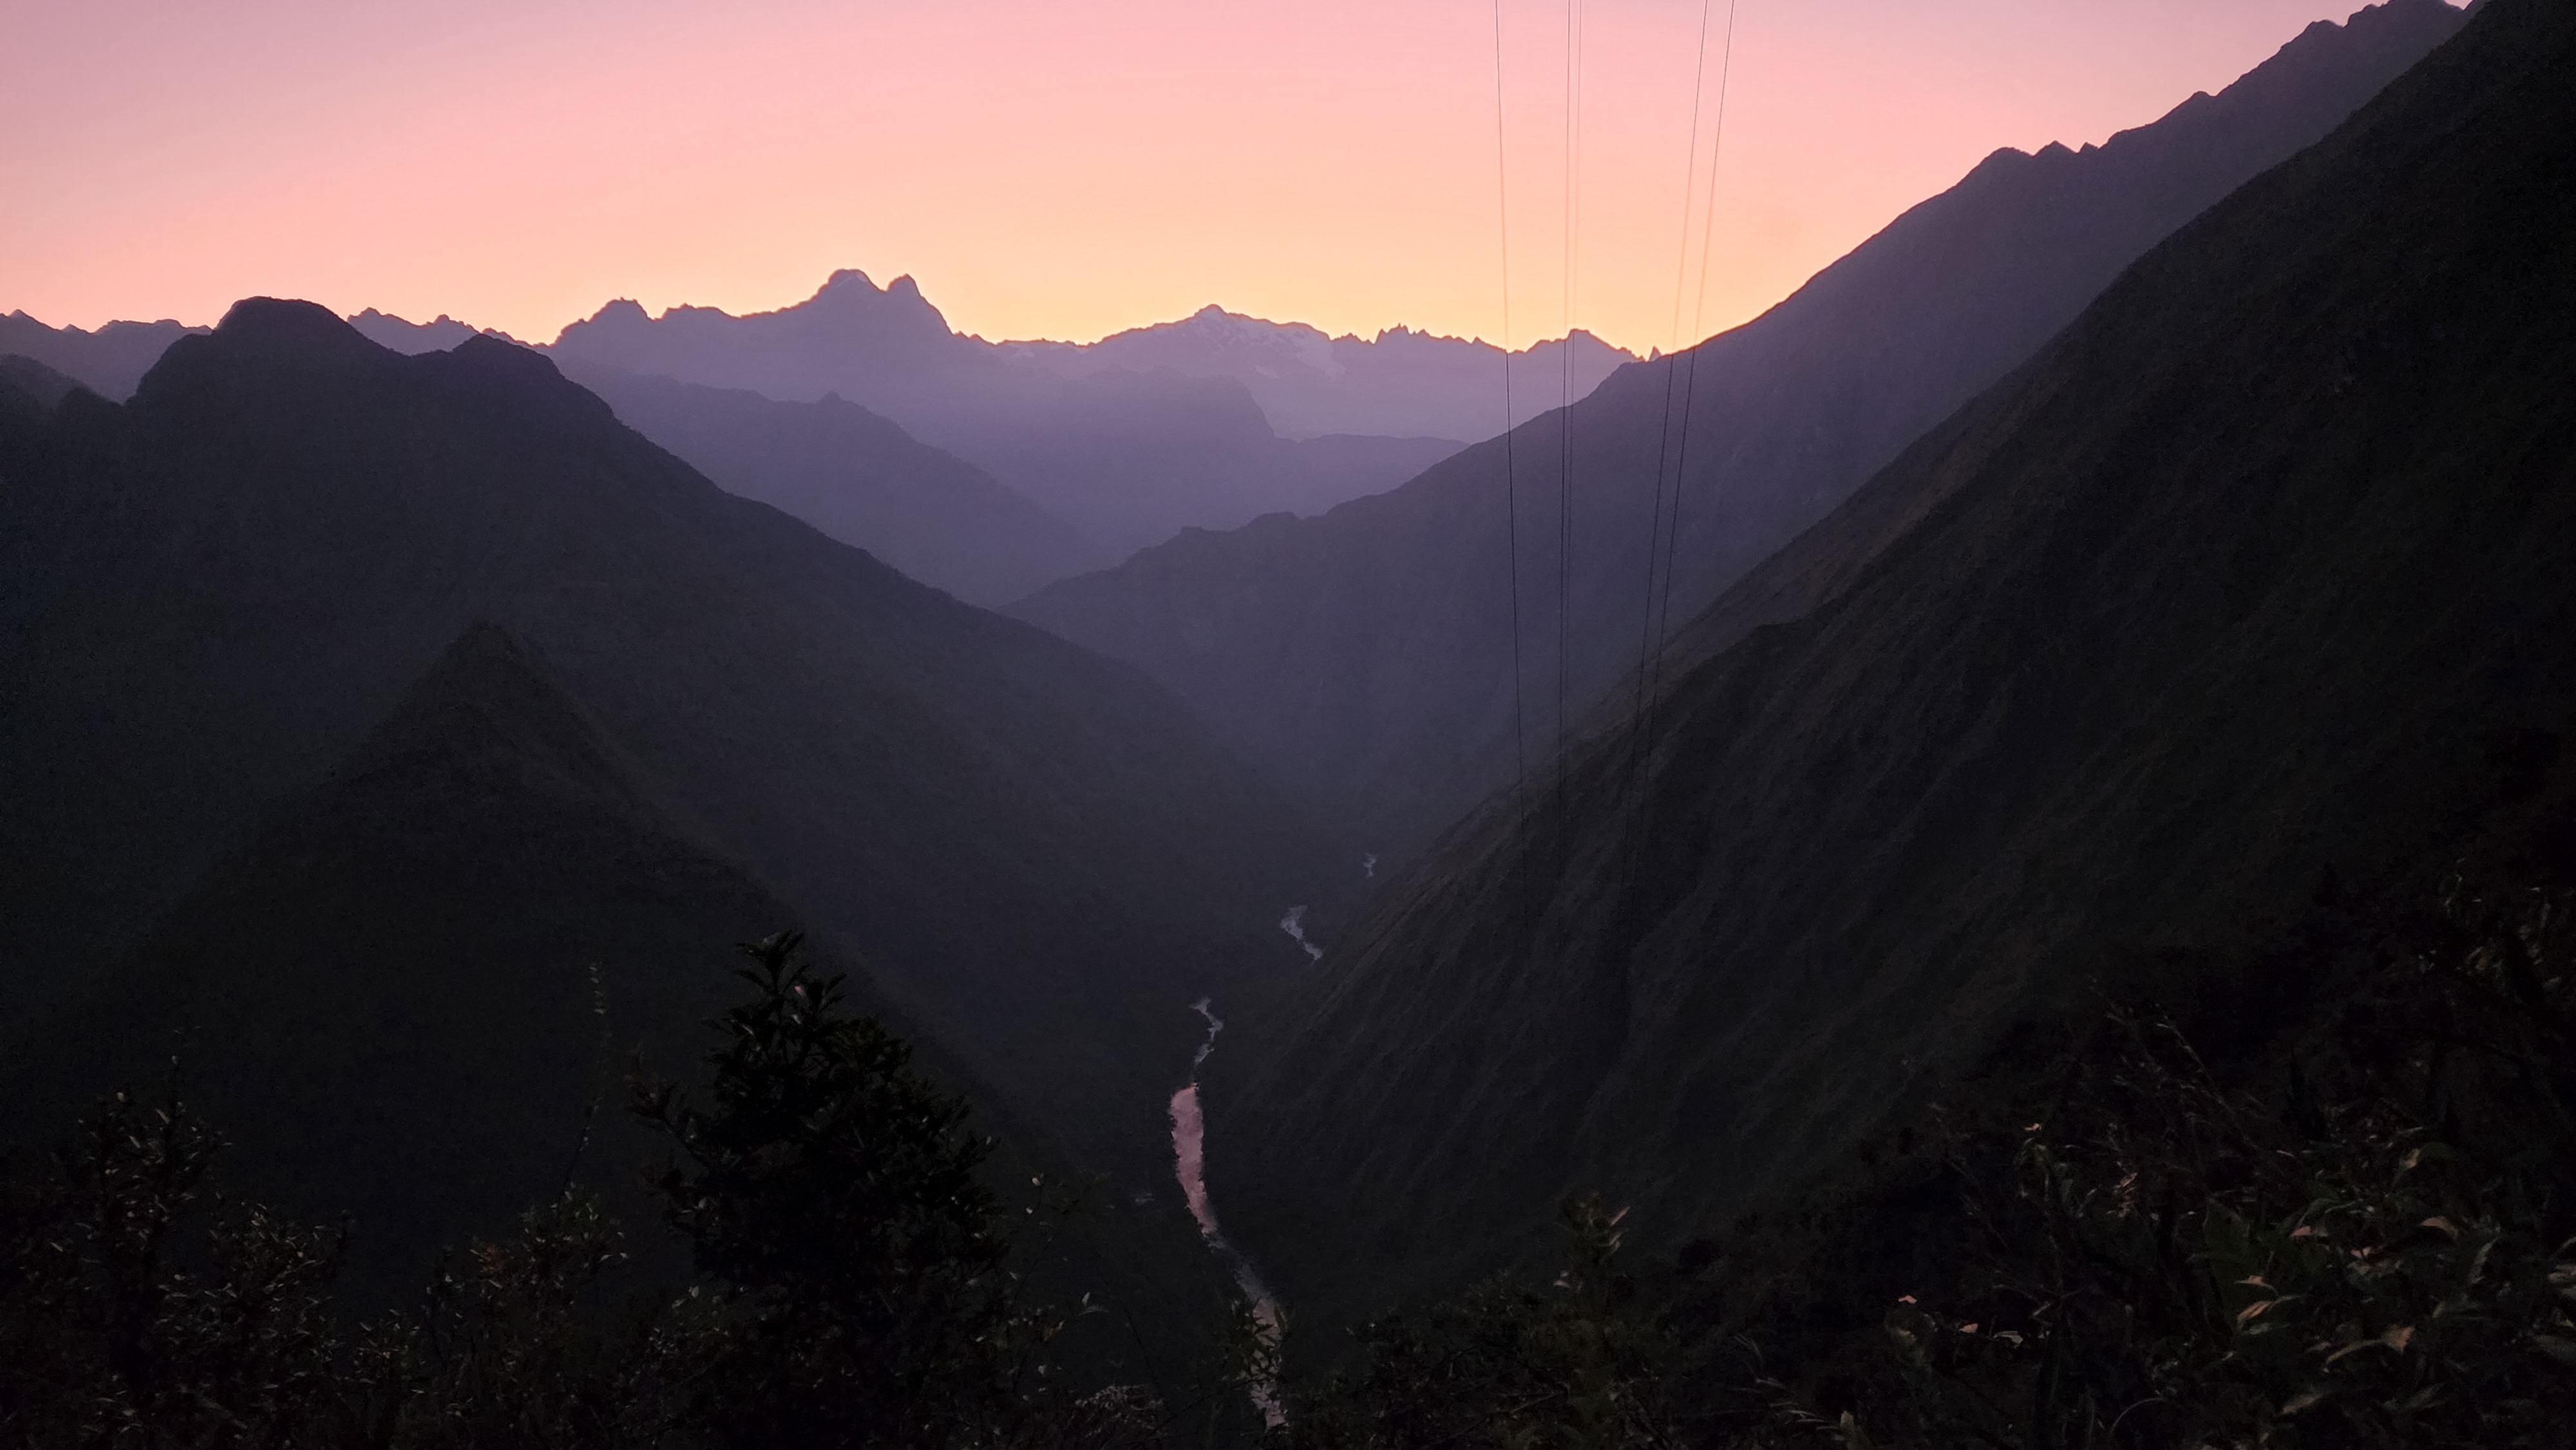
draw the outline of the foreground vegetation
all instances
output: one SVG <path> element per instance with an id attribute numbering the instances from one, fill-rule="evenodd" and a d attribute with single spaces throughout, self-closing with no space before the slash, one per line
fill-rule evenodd
<path id="1" fill-rule="evenodd" d="M 181 1102 L 116 1094 L 45 1164 L 13 1164 L 0 1272 L 0 1440 L 26 1446 L 230 1447 L 1108 1445 L 1152 1438 L 1162 1410 L 1138 1390 L 1075 1391 L 1050 1353 L 1069 1312 L 1038 1301 L 1020 1262 L 1030 1237 L 1014 1227 L 1064 1202 L 1005 1206 L 984 1179 L 992 1143 L 970 1131 L 965 1105 L 919 1076 L 902 1041 L 844 1006 L 840 981 L 811 975 L 791 933 L 747 948 L 749 999 L 723 1016 L 703 1106 L 668 1083 L 638 1083 L 631 1108 L 671 1149 L 654 1186 L 697 1271 L 681 1291 L 616 1288 L 629 1247 L 597 1199 L 576 1189 L 526 1214 L 515 1235 L 451 1255 L 414 1306 L 348 1328 L 327 1297 L 346 1232 L 299 1224 L 211 1191 L 220 1139 Z"/>
<path id="2" fill-rule="evenodd" d="M 2561 893 L 2452 894 L 2437 916 L 2369 933 L 2333 932 L 2263 961 L 2189 1030 L 2147 1008 L 2108 1010 L 2037 1072 L 1969 1092 L 1988 1104 L 1974 1122 L 1939 1108 L 1870 1147 L 1867 1183 L 1830 1204 L 1689 1246 L 1673 1271 L 1620 1273 L 1618 1215 L 1589 1200 L 1567 1208 L 1568 1266 L 1551 1284 L 1500 1278 L 1444 1306 L 1370 1326 L 1358 1365 L 1305 1394 L 1285 1438 L 1299 1450 L 1566 1445 L 1786 1447 L 2567 1446 L 2576 1440 L 2576 900 Z"/>
<path id="3" fill-rule="evenodd" d="M 1272 1450 L 1576 1447 L 2570 1446 L 2576 1424 L 2576 897 L 2458 890 L 2425 919 L 2322 932 L 2255 965 L 2196 1014 L 2113 1007 L 2045 1056 L 2020 1043 L 2011 1074 L 1973 1083 L 1867 1147 L 1856 1185 L 1795 1215 L 1746 1219 L 1659 1267 L 1622 1264 L 1623 1214 L 1595 1198 L 1566 1206 L 1564 1264 L 1367 1325 L 1334 1374 L 1277 1389 L 1291 1413 L 1263 1431 L 1242 1391 L 1276 1384 L 1279 1343 L 1250 1332 L 1180 1417 L 1146 1387 L 1084 1384 L 1055 1351 L 1071 1308 L 1045 1304 L 1024 1271 L 1033 1224 L 1064 1203 L 1004 1204 L 963 1104 L 914 1072 L 907 1048 L 801 965 L 792 935 L 748 947 L 748 1000 L 725 1015 L 703 1098 L 643 1082 L 630 1108 L 670 1149 L 653 1187 L 695 1270 L 681 1289 L 616 1289 L 630 1250 L 598 1200 L 574 1190 L 528 1213 L 515 1235 L 452 1255 L 412 1306 L 348 1327 L 327 1297 L 343 1238 L 211 1191 L 220 1142 L 182 1103 L 118 1094 L 45 1162 L 12 1165 L 0 1286 L 0 1436 L 40 1446 L 1114 1446 L 1263 1438 Z"/>

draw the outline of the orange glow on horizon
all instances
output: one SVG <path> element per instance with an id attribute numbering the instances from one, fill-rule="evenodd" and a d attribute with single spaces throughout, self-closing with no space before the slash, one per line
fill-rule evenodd
<path id="1" fill-rule="evenodd" d="M 1187 314 L 1203 304 L 1366 335 L 1395 324 L 1499 338 L 1492 7 L 1484 0 L 1040 4 L 1033 0 L 783 0 L 719 7 L 654 0 L 465 0 L 414 10 L 297 0 L 205 7 L 163 0 L 18 6 L 0 31 L 0 308 L 87 327 L 117 317 L 211 321 L 233 298 L 266 292 L 426 319 L 442 312 L 539 341 L 613 297 L 756 312 L 802 300 L 839 266 L 913 277 L 962 332 L 1082 339 Z M 2330 0 L 2044 0 L 1741 0 L 1702 335 L 1746 319 L 1998 146 L 2094 142 L 2234 79 L 2314 20 L 2353 8 Z M 1585 9 L 1575 324 L 1639 351 L 1673 343 L 1697 0 L 1593 0 Z M 1503 0 L 1514 343 L 1563 332 L 1565 6 Z M 1711 35 L 1703 106 L 1714 111 L 1720 55 Z"/>

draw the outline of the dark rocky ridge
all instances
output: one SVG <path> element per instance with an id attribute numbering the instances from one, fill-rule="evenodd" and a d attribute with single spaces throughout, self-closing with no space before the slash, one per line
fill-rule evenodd
<path id="1" fill-rule="evenodd" d="M 1283 1002 L 1229 1019 L 1241 1034 L 1210 1067 L 1211 1186 L 1236 1232 L 1311 1325 L 1475 1269 L 1568 1190 L 1594 1188 L 1639 1204 L 1638 1239 L 1665 1242 L 1801 1188 L 1874 1122 L 2023 1016 L 2092 987 L 2144 987 L 2297 914 L 2324 878 L 2406 899 L 2501 819 L 2522 822 L 2520 852 L 2563 876 L 2576 871 L 2576 811 L 2553 764 L 2576 725 L 2576 588 L 2561 557 L 2576 520 L 2576 13 L 2556 0 L 2491 0 L 2472 24 L 2321 145 L 2248 185 L 2141 260 L 2046 349 L 1932 432 L 1693 623 L 1641 736 L 1617 691 L 1575 745 L 1567 818 L 1493 798 L 1383 892 L 1359 929 Z"/>
<path id="2" fill-rule="evenodd" d="M 1505 476 L 1517 473 L 1528 768 L 1545 781 L 1558 717 L 1557 514 L 1563 429 L 1572 429 L 1574 518 L 1563 702 L 1577 713 L 1636 663 L 1645 634 L 1650 505 L 1666 457 L 1683 460 L 1671 619 L 1682 620 L 1836 504 L 1913 439 L 2029 355 L 2147 248 L 2253 175 L 2315 141 L 2461 23 L 2441 0 L 2396 0 L 2306 32 L 2218 96 L 2196 96 L 2156 122 L 2084 150 L 1998 151 L 1949 191 L 1914 208 L 1760 318 L 1668 360 L 1625 367 L 1575 408 L 1528 421 L 1509 442 L 1479 444 L 1403 487 L 1304 521 L 1265 520 L 1229 534 L 1187 533 L 1108 572 L 1052 585 L 1010 611 L 1145 669 L 1184 698 L 1249 758 L 1269 766 L 1317 816 L 1343 823 L 1391 862 L 1422 846 L 1488 790 L 1514 778 L 1514 692 Z"/>

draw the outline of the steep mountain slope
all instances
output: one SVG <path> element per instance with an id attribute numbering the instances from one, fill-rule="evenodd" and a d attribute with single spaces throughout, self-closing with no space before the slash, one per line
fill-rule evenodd
<path id="1" fill-rule="evenodd" d="M 1314 1319 L 1397 1287 L 1447 1277 L 1575 1186 L 1637 1201 L 1642 1235 L 1671 1236 L 1794 1187 L 1921 1082 L 1987 1046 L 2015 1016 L 2102 983 L 2134 987 L 2294 914 L 2329 879 L 2406 898 L 2503 810 L 2540 822 L 2530 845 L 2576 875 L 2576 803 L 2538 797 L 2576 719 L 2576 589 L 2562 558 L 2576 515 L 2576 11 L 2557 0 L 2490 0 L 2467 28 L 2324 143 L 2247 186 L 2142 259 L 2045 350 L 1940 427 L 1700 617 L 1641 734 L 1614 703 L 1578 741 L 1565 818 L 1492 800 L 1384 892 L 1356 936 L 1210 1066 L 1211 1185 L 1239 1236 Z"/>
<path id="2" fill-rule="evenodd" d="M 2156 122 L 2081 151 L 1996 152 L 1951 190 L 1915 208 L 1760 318 L 1668 360 L 1624 368 L 1582 403 L 1463 453 L 1402 488 L 1303 522 L 1266 521 L 1228 535 L 1188 534 L 1109 571 L 1042 590 L 1011 612 L 1142 667 L 1183 696 L 1245 754 L 1270 766 L 1318 815 L 1345 822 L 1390 860 L 1419 848 L 1479 796 L 1515 775 L 1515 673 L 1523 680 L 1529 768 L 1545 776 L 1555 728 L 1636 663 L 1654 600 L 1682 619 L 1826 511 L 1927 428 L 2027 356 L 2150 245 L 2259 171 L 2316 140 L 2460 23 L 2440 0 L 2390 0 L 2340 26 L 2317 24 L 2217 97 L 2197 96 Z M 1520 660 L 1515 664 L 1507 478 L 1518 480 Z M 1678 518 L 1670 581 L 1649 573 L 1650 544 Z M 1573 454 L 1570 552 L 1555 529 L 1567 448 Z"/>
<path id="3" fill-rule="evenodd" d="M 1351 434 L 1480 440 L 1500 433 L 1506 354 L 1493 344 L 1391 327 L 1372 338 L 1329 335 L 1307 324 L 1273 322 L 1209 306 L 1185 319 L 1121 332 L 1092 343 L 1014 342 L 1004 348 L 1067 376 L 1113 368 L 1235 379 L 1247 389 L 1277 432 L 1289 439 Z M 1509 355 L 1514 417 L 1524 418 L 1564 403 L 1569 379 L 1574 399 L 1588 396 L 1615 368 L 1637 358 L 1577 328 L 1567 338 L 1539 342 Z"/>
<path id="4" fill-rule="evenodd" d="M 0 1041 L 0 1097 L 13 1105 L 8 1136 L 41 1137 L 118 1085 L 154 1091 L 171 1082 L 229 1141 L 220 1172 L 225 1190 L 353 1231 L 341 1286 L 368 1304 L 415 1295 L 439 1250 L 502 1231 L 571 1180 L 601 1194 L 647 1262 L 680 1259 L 639 1171 L 667 1153 L 624 1112 L 632 1068 L 690 1082 L 711 1042 L 703 1023 L 741 995 L 732 946 L 790 925 L 798 916 L 735 869 L 684 841 L 627 777 L 625 765 L 531 647 L 494 624 L 474 622 L 322 783 L 275 813 L 249 848 L 212 871 L 126 964 Z M 1046 1266 L 1075 1293 L 1107 1294 L 1130 1321 L 1077 1352 L 1111 1363 L 1134 1360 L 1134 1334 L 1180 1335 L 1204 1318 L 1216 1278 L 1179 1203 L 1134 1204 L 1121 1195 L 1097 1204 Z M 936 1044 L 923 1044 L 921 1066 L 974 1101 L 978 1127 L 1006 1141 L 995 1172 L 1005 1184 L 1068 1171 L 1057 1148 Z M 851 997 L 912 1033 L 858 972 Z M 1178 1367 L 1182 1348 L 1163 1342 L 1151 1353 Z"/>
<path id="5" fill-rule="evenodd" d="M 131 395 L 142 377 L 178 337 L 205 331 L 168 320 L 152 322 L 111 321 L 94 332 L 75 327 L 50 328 L 19 310 L 0 317 L 0 354 L 22 355 L 72 377 L 108 399 L 121 400 Z"/>
<path id="6" fill-rule="evenodd" d="M 106 966 L 210 865 L 249 841 L 261 815 L 344 757 L 471 619 L 491 619 L 534 642 L 659 815 L 707 855 L 732 863 L 873 973 L 892 999 L 1034 1117 L 1095 1162 L 1153 1174 L 1162 1099 L 1186 1070 L 1192 997 L 1294 952 L 1270 925 L 1303 891 L 1321 853 L 1301 823 L 1143 678 L 1023 626 L 961 605 L 763 505 L 731 497 L 627 429 L 538 355 L 488 337 L 417 358 L 388 353 L 310 304 L 247 301 L 210 336 L 181 340 L 123 408 L 75 392 L 54 409 L 32 455 L 0 487 L 0 730 L 0 956 L 18 1001 Z"/>
<path id="7" fill-rule="evenodd" d="M 1269 512 L 1319 508 L 1399 484 L 1459 446 L 1437 438 L 1374 438 L 1321 448 L 1279 437 L 1244 385 L 1230 376 L 1116 366 L 1053 367 L 1037 361 L 1027 349 L 954 333 L 907 276 L 880 290 L 862 273 L 843 270 L 807 301 L 775 312 L 736 317 L 708 308 L 675 308 L 654 319 L 629 300 L 566 328 L 550 349 L 570 366 L 602 366 L 804 402 L 835 394 L 894 419 L 916 437 L 975 463 L 1084 533 L 1102 564 L 1188 527 L 1232 527 Z"/>
<path id="8" fill-rule="evenodd" d="M 38 362 L 17 355 L 0 356 L 0 480 L 5 480 L 39 444 L 47 427 L 49 411 L 82 384 Z"/>
<path id="9" fill-rule="evenodd" d="M 391 1287 L 419 1279 L 440 1243 L 494 1228 L 574 1177 L 621 1180 L 643 1152 L 622 1111 L 625 1073 L 636 1052 L 674 1072 L 700 1049 L 698 1024 L 732 999 L 728 946 L 788 927 L 795 916 L 741 873 L 686 843 L 627 778 L 611 749 L 523 643 L 494 625 L 473 624 L 329 778 L 280 812 L 247 849 L 212 873 L 119 971 L 17 1033 L 2 1057 L 18 1130 L 59 1121 L 111 1086 L 159 1087 L 176 1056 L 179 1089 L 233 1141 L 231 1185 L 315 1219 L 355 1216 L 358 1279 Z"/>
<path id="10" fill-rule="evenodd" d="M 73 390 L 83 386 L 79 381 L 34 359 L 19 355 L 0 355 L 0 386 L 5 386 L 17 397 L 42 409 L 50 409 Z"/>
<path id="11" fill-rule="evenodd" d="M 976 604 L 997 605 L 1069 572 L 1093 552 L 1066 525 L 975 466 L 912 438 L 892 421 L 832 395 L 811 403 L 782 403 L 745 390 L 720 389 L 571 363 L 567 374 L 608 402 L 620 420 L 695 467 L 728 492 L 765 502 L 873 555 L 910 576 Z"/>

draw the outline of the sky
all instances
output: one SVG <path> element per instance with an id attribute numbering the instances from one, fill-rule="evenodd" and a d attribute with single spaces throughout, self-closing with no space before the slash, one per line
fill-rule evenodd
<path id="1" fill-rule="evenodd" d="M 756 311 L 800 301 L 837 267 L 914 278 L 961 332 L 1083 340 L 1206 305 L 1366 335 L 1393 324 L 1520 343 L 1580 326 L 1642 353 L 1746 320 L 1997 147 L 2096 142 L 2229 82 L 2316 19 L 2342 19 L 2354 0 L 1506 0 L 759 0 L 690 4 L 667 0 L 0 0 L 0 305 L 60 326 L 126 317 L 211 322 L 240 295 L 283 295 L 425 319 L 443 313 L 541 342 L 611 298 Z"/>

